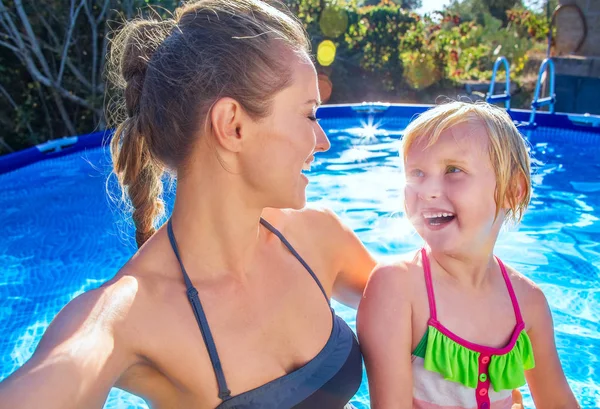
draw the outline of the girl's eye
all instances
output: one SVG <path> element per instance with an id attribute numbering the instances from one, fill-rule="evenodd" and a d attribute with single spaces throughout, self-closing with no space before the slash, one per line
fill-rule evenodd
<path id="1" fill-rule="evenodd" d="M 419 169 L 413 169 L 408 172 L 408 175 L 411 177 L 422 177 L 424 174 L 424 172 Z"/>
<path id="2" fill-rule="evenodd" d="M 314 122 L 319 122 L 317 121 L 321 120 L 314 115 L 310 115 L 309 117 L 308 115 L 308 119 Z"/>
<path id="3" fill-rule="evenodd" d="M 447 173 L 457 173 L 462 172 L 462 170 L 454 166 L 449 166 L 447 169 Z"/>

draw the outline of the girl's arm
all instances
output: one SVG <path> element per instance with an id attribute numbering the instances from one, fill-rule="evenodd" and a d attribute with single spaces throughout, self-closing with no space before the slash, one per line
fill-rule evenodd
<path id="1" fill-rule="evenodd" d="M 358 310 L 357 321 L 357 331 L 366 366 L 370 392 L 371 409 L 412 409 L 413 397 L 411 355 L 412 334 L 410 298 L 406 295 L 408 287 L 406 267 L 401 266 L 379 266 L 373 271 Z"/>
<path id="2" fill-rule="evenodd" d="M 527 381 L 536 407 L 542 409 L 552 408 L 557 409 L 575 409 L 580 407 L 577 402 L 568 384 L 562 369 L 555 343 L 553 322 L 550 310 L 543 292 L 538 287 L 532 287 L 529 292 L 529 309 L 528 320 L 532 326 L 528 332 L 533 347 L 535 362 L 535 368 L 526 372 Z"/>

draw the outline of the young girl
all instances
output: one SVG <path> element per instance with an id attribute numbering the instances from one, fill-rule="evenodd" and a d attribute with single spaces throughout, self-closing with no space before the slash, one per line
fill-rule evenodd
<path id="1" fill-rule="evenodd" d="M 511 408 L 511 391 L 528 383 L 537 408 L 574 408 L 578 405 L 565 379 L 555 346 L 552 318 L 544 294 L 536 285 L 492 255 L 500 229 L 505 222 L 519 222 L 529 202 L 531 191 L 529 156 L 523 139 L 505 111 L 490 105 L 453 102 L 427 111 L 409 125 L 404 134 L 402 150 L 406 177 L 405 198 L 406 214 L 426 244 L 412 259 L 376 268 L 371 276 L 359 308 L 357 325 L 360 343 L 365 359 L 373 409 L 412 408 L 442 409 L 474 408 L 483 409 Z"/>

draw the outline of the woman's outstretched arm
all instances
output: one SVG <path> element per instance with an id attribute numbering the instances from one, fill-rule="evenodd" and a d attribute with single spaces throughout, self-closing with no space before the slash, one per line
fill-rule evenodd
<path id="1" fill-rule="evenodd" d="M 126 369 L 134 363 L 135 355 L 128 351 L 126 318 L 128 311 L 133 303 L 137 289 L 136 280 L 129 276 L 104 287 L 84 293 L 66 305 L 49 326 L 32 357 L 21 367 L 0 384 L 0 409 L 39 408 L 51 409 L 102 408 L 111 388 Z"/>

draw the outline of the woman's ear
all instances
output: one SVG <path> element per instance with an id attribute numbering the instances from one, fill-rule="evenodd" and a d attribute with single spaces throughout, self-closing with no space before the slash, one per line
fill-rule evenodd
<path id="1" fill-rule="evenodd" d="M 213 104 L 209 114 L 209 124 L 215 139 L 219 146 L 228 151 L 236 153 L 241 150 L 243 142 L 243 135 L 242 131 L 245 119 L 247 121 L 247 116 L 239 103 L 235 100 L 228 97 L 220 99 Z"/>

